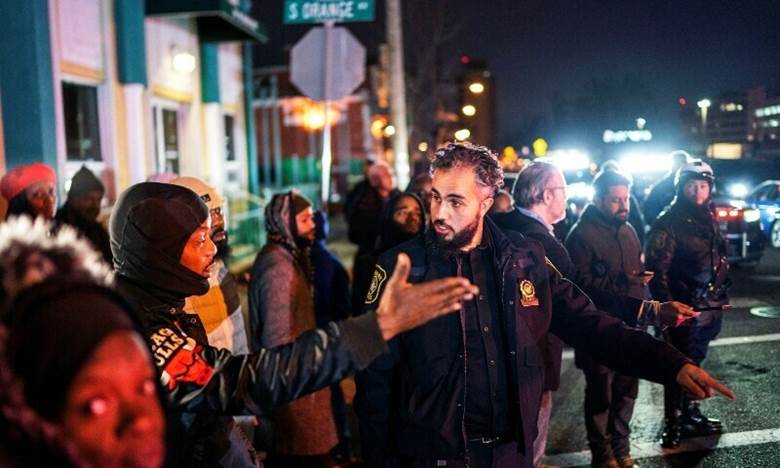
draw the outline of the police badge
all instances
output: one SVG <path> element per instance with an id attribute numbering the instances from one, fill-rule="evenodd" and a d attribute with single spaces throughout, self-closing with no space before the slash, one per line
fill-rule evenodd
<path id="1" fill-rule="evenodd" d="M 521 295 L 521 305 L 524 307 L 538 306 L 539 304 L 538 298 L 536 295 L 535 288 L 532 282 L 526 279 L 519 282 L 518 287 L 519 291 Z"/>
<path id="2" fill-rule="evenodd" d="M 365 301 L 365 304 L 369 304 L 374 303 L 377 299 L 383 283 L 387 277 L 386 271 L 380 266 L 376 265 L 370 285 Z"/>

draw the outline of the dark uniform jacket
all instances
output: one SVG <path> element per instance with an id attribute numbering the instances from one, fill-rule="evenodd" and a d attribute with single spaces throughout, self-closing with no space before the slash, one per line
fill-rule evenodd
<path id="1" fill-rule="evenodd" d="M 177 263 L 170 253 L 161 249 L 153 239 L 168 239 L 187 219 L 187 211 L 198 211 L 204 220 L 208 212 L 206 206 L 192 206 L 192 198 L 202 204 L 190 190 L 167 184 L 142 183 L 129 189 L 118 201 L 111 223 L 112 247 L 118 288 L 138 310 L 165 393 L 164 398 L 167 404 L 169 437 L 167 466 L 243 466 L 251 459 L 249 444 L 238 447 L 230 415 L 269 414 L 271 409 L 339 381 L 350 373 L 365 367 L 386 349 L 374 313 L 304 333 L 292 344 L 272 349 L 261 349 L 249 355 L 232 355 L 229 351 L 209 346 L 204 328 L 197 315 L 182 312 L 185 297 L 206 292 L 209 283 Z"/>
<path id="2" fill-rule="evenodd" d="M 633 227 L 628 223 L 617 224 L 605 218 L 595 205 L 588 205 L 566 238 L 566 246 L 576 269 L 573 279 L 593 301 L 596 306 L 613 316 L 620 318 L 626 310 L 633 310 L 637 313 L 646 294 L 640 275 L 645 270 L 641 259 L 642 251 L 638 237 Z M 593 372 L 608 370 L 589 358 L 587 354 L 578 350 L 575 354 L 575 362 L 578 367 Z"/>
<path id="3" fill-rule="evenodd" d="M 707 207 L 694 207 L 678 197 L 672 205 L 657 220 L 649 233 L 646 251 L 646 267 L 656 273 L 649 286 L 654 299 L 664 301 L 673 300 L 680 301 L 695 307 L 721 306 L 729 302 L 727 291 L 730 281 L 728 277 L 727 245 L 714 218 Z M 703 325 L 722 317 L 722 311 L 705 311 L 695 319 L 695 324 Z"/>
<path id="4" fill-rule="evenodd" d="M 509 406 L 513 437 L 526 466 L 531 466 L 537 419 L 544 379 L 541 345 L 550 330 L 572 346 L 585 348 L 599 359 L 623 373 L 659 382 L 674 382 L 681 367 L 689 361 L 674 349 L 641 332 L 629 329 L 619 320 L 610 317 L 596 309 L 585 294 L 562 276 L 546 259 L 541 245 L 516 233 L 503 233 L 487 218 L 483 235 L 489 236 L 498 283 L 495 289 L 503 311 L 502 326 L 506 342 L 504 359 L 508 372 Z M 356 404 L 359 412 L 365 457 L 369 466 L 380 466 L 395 454 L 416 459 L 462 459 L 464 452 L 464 394 L 466 387 L 464 374 L 463 333 L 458 315 L 450 314 L 397 337 L 390 344 L 390 353 L 381 357 L 359 376 Z M 429 231 L 426 236 L 418 237 L 380 256 L 366 301 L 368 310 L 374 308 L 393 269 L 397 252 L 404 251 L 410 256 L 412 264 L 410 282 L 420 282 L 445 276 L 447 260 L 426 247 L 434 233 Z"/>
<path id="5" fill-rule="evenodd" d="M 570 279 L 574 277 L 575 268 L 564 245 L 548 231 L 546 227 L 539 221 L 515 209 L 507 213 L 499 213 L 491 216 L 499 228 L 518 232 L 528 238 L 539 242 L 543 247 L 548 258 L 564 277 Z M 556 391 L 560 385 L 560 374 L 562 358 L 563 342 L 556 336 L 549 333 L 541 345 L 545 366 L 545 374 L 544 390 Z"/>

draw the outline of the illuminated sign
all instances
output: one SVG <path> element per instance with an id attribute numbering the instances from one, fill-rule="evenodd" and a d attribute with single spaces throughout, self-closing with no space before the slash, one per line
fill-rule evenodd
<path id="1" fill-rule="evenodd" d="M 652 132 L 648 130 L 623 130 L 615 131 L 608 129 L 603 132 L 603 143 L 616 143 L 633 142 L 652 141 Z"/>

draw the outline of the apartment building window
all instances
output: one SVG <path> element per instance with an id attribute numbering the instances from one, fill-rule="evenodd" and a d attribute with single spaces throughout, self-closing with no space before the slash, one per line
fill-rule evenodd
<path id="1" fill-rule="evenodd" d="M 62 82 L 62 89 L 67 161 L 102 161 L 100 139 L 97 87 L 66 82 Z"/>
<path id="2" fill-rule="evenodd" d="M 179 157 L 180 159 L 179 144 L 178 113 L 175 108 L 162 105 L 157 105 L 153 107 L 153 123 L 155 130 L 155 149 L 158 173 L 179 173 Z"/>

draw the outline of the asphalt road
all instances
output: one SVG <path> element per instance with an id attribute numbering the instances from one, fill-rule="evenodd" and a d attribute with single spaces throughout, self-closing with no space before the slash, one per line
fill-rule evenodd
<path id="1" fill-rule="evenodd" d="M 703 367 L 731 387 L 738 395 L 736 402 L 718 396 L 702 403 L 702 413 L 723 420 L 725 431 L 720 437 L 691 439 L 674 451 L 663 451 L 658 444 L 663 424 L 663 387 L 656 384 L 641 381 L 632 423 L 632 454 L 640 467 L 780 467 L 780 329 L 780 318 L 767 318 L 751 314 L 751 308 L 780 305 L 780 251 L 768 249 L 760 263 L 753 271 L 733 269 L 734 285 L 731 290 L 733 310 L 726 312 L 722 332 L 710 350 Z M 562 369 L 561 389 L 555 395 L 546 462 L 558 466 L 590 466 L 590 456 L 586 441 L 582 408 L 584 381 L 581 371 L 575 367 L 570 353 L 566 353 Z"/>

